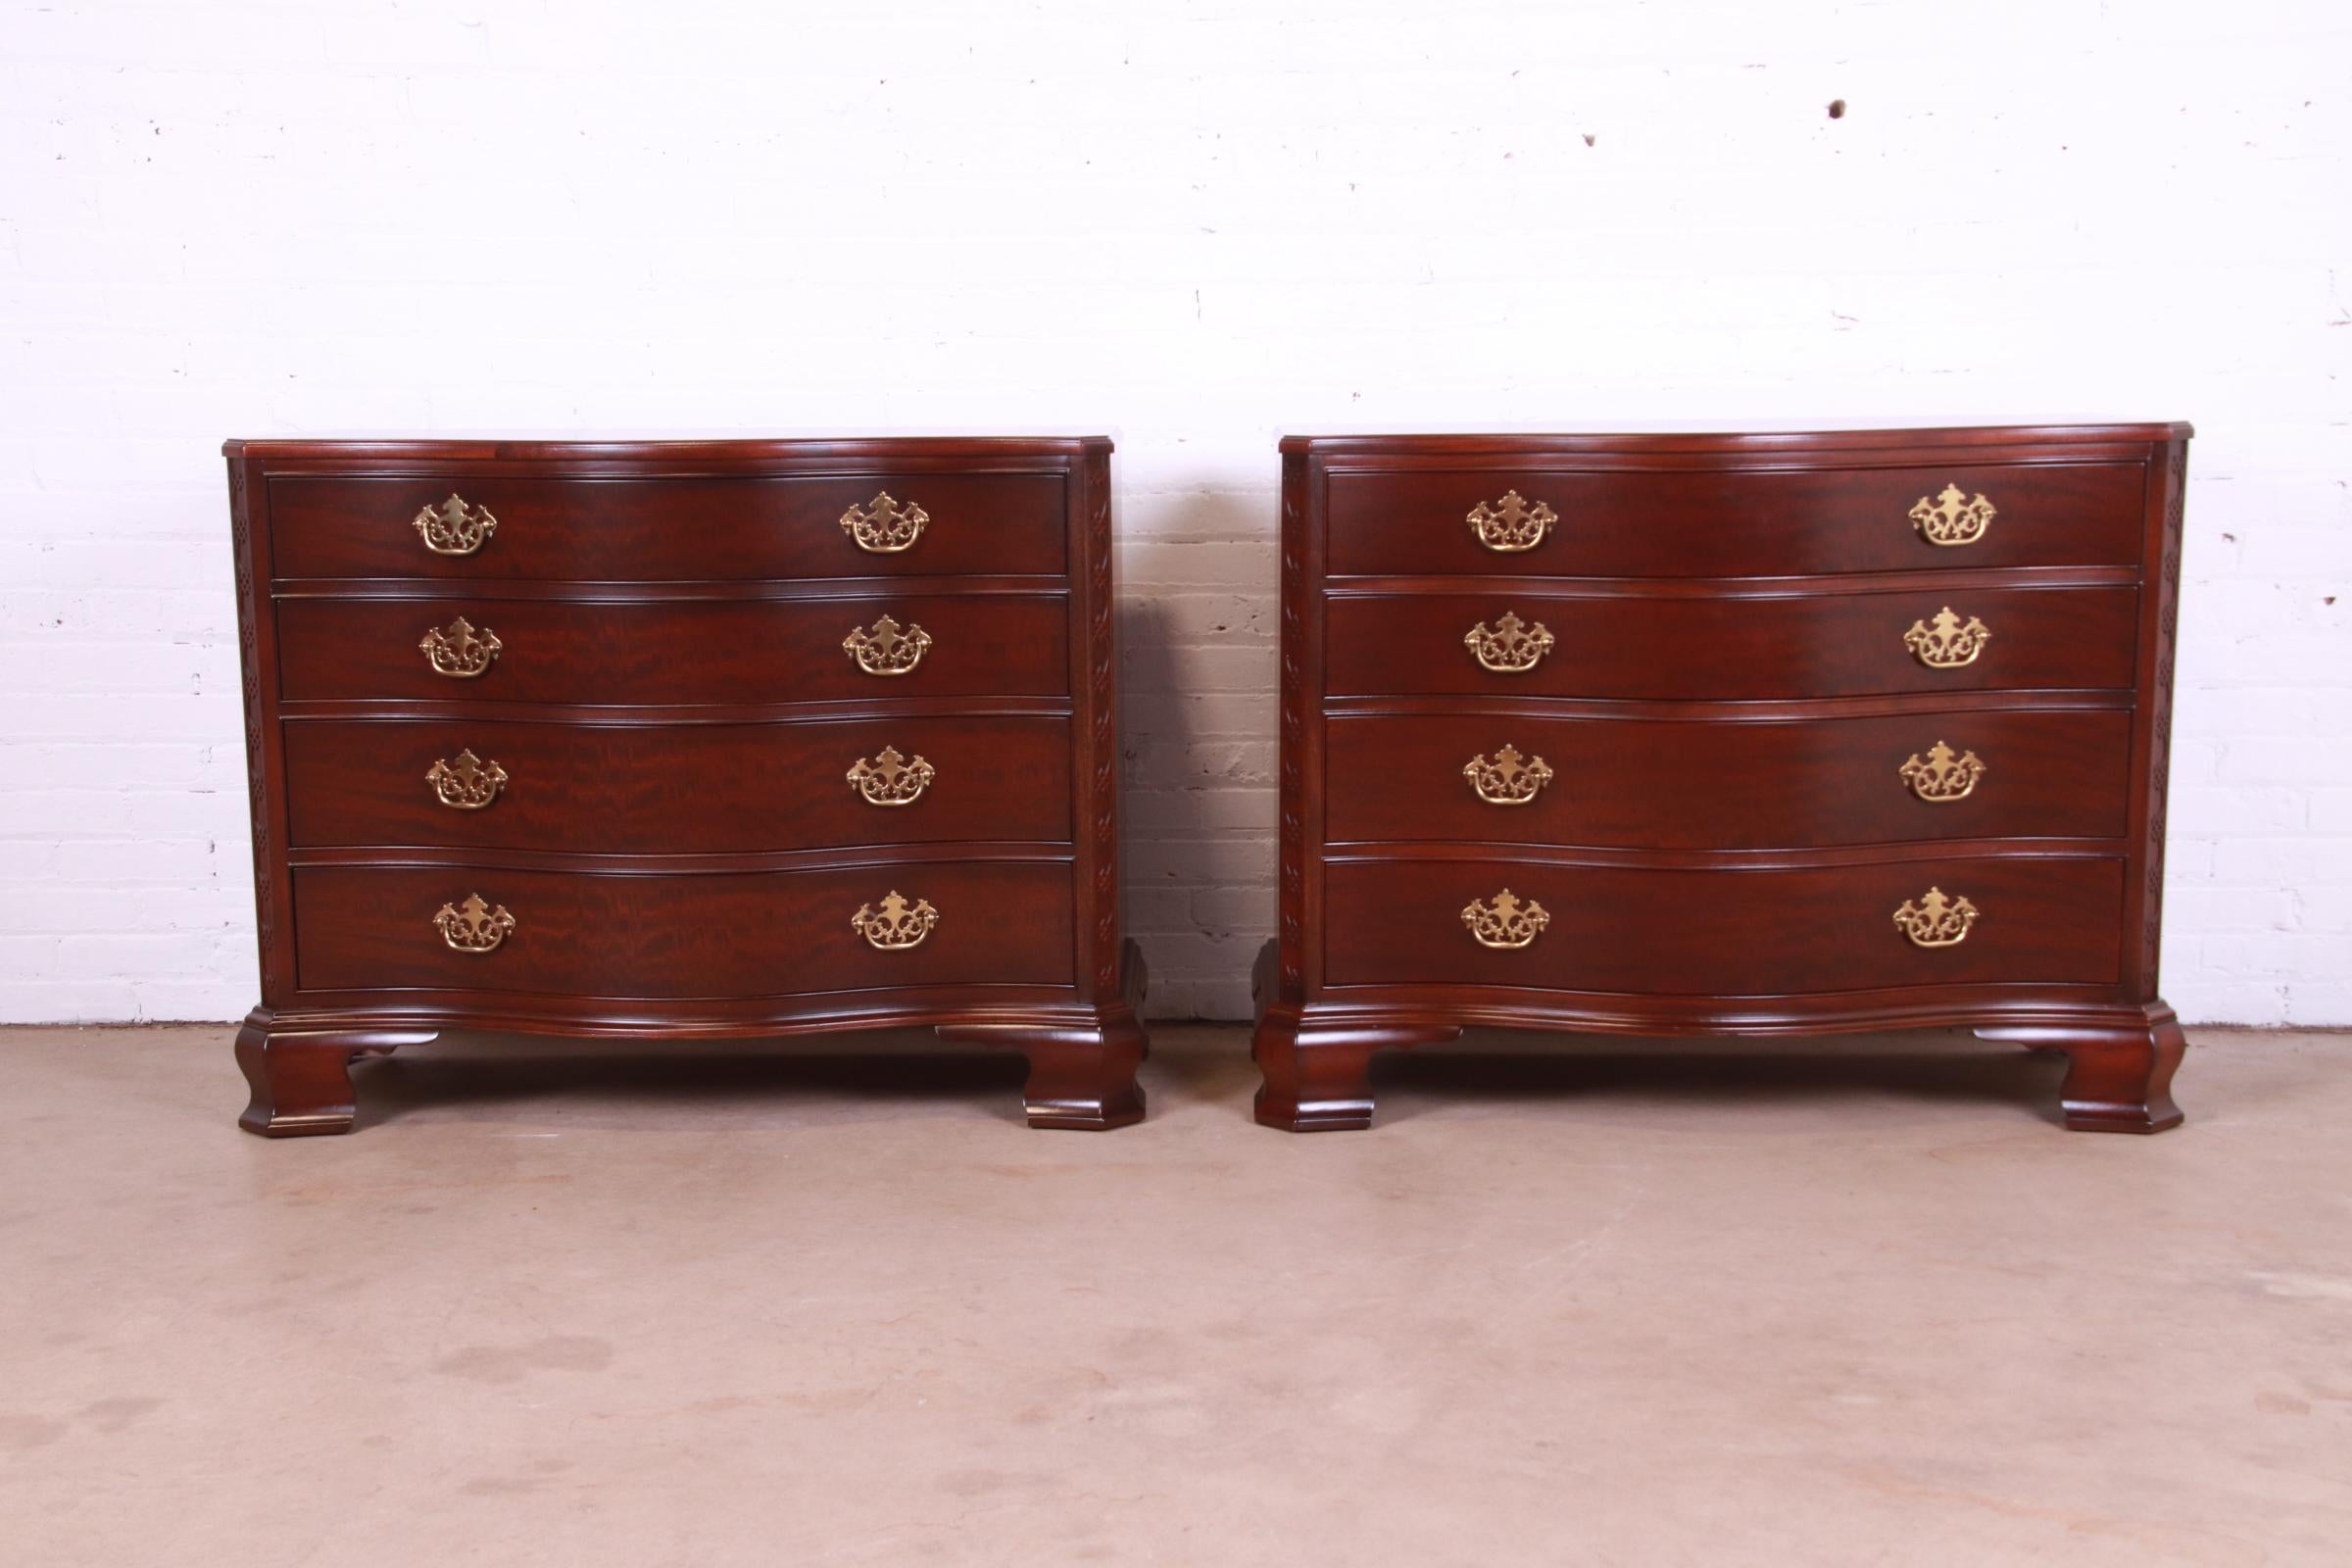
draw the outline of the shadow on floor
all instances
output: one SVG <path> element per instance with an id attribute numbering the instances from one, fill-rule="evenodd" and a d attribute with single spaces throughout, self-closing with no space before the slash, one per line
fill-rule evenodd
<path id="1" fill-rule="evenodd" d="M 691 1110 L 718 1105 L 788 1110 L 814 1099 L 857 1117 L 914 1104 L 963 1105 L 1013 1123 L 1026 1123 L 1020 1094 L 1027 1067 L 1017 1053 L 944 1049 L 929 1034 L 893 1032 L 846 1037 L 841 1043 L 720 1042 L 668 1045 L 491 1036 L 451 1032 L 429 1046 L 405 1048 L 388 1057 L 356 1065 L 359 1129 L 419 1111 L 470 1111 L 621 1102 Z"/>
<path id="2" fill-rule="evenodd" d="M 1930 1102 L 2012 1105 L 2052 1125 L 2064 1125 L 2057 1090 L 2065 1067 L 2061 1056 L 1978 1040 L 1964 1031 L 1751 1041 L 1602 1038 L 1542 1035 L 1522 1037 L 1476 1030 L 1453 1046 L 1386 1053 L 1374 1059 L 1373 1080 L 1382 1119 L 1396 1121 L 1443 1107 L 1481 1102 L 1605 1099 L 1714 1106 L 1832 1103 L 1841 1099 L 1868 1098 Z"/>
<path id="3" fill-rule="evenodd" d="M 944 1048 L 925 1031 L 896 1031 L 824 1042 L 720 1042 L 668 1046 L 456 1034 L 358 1067 L 361 1127 L 422 1110 L 465 1111 L 596 1104 L 663 1105 L 689 1114 L 719 1105 L 797 1115 L 812 1102 L 855 1119 L 918 1106 L 966 1109 L 1020 1124 L 1024 1063 L 1016 1053 Z M 1372 1068 L 1380 1121 L 1394 1123 L 1445 1108 L 1573 1101 L 1695 1104 L 1708 1106 L 1820 1104 L 1855 1098 L 2010 1105 L 2056 1125 L 2062 1059 L 1947 1031 L 1772 1041 L 1642 1039 L 1473 1031 L 1456 1045 L 1382 1053 Z M 1161 1025 L 1142 1081 L 1155 1112 L 1207 1104 L 1247 1118 L 1257 1083 L 1246 1028 L 1233 1025 Z"/>
<path id="4" fill-rule="evenodd" d="M 1964 1029 L 1763 1040 L 1646 1038 L 1474 1030 L 1452 1045 L 1383 1052 L 1373 1059 L 1373 1084 L 1380 1122 L 1396 1122 L 1443 1107 L 1494 1102 L 1600 1099 L 1705 1104 L 1777 1104 L 1867 1097 L 2013 1105 L 2056 1126 L 2064 1124 L 2056 1090 L 2065 1070 L 2062 1056 L 1978 1040 Z M 1163 1026 L 1144 1080 L 1157 1106 L 1217 1101 L 1247 1115 L 1258 1078 L 1248 1058 L 1248 1033 L 1239 1026 Z"/>

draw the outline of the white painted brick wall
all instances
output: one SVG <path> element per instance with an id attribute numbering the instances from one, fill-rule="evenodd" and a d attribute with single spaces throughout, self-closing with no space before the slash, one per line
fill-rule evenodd
<path id="1" fill-rule="evenodd" d="M 0 1018 L 226 1018 L 254 1000 L 238 691 L 220 441 L 225 434 L 1107 428 L 1119 437 L 1132 926 L 1151 952 L 1161 1014 L 1242 1015 L 1250 958 L 1272 917 L 1275 437 L 1286 430 L 2099 416 L 2195 419 L 2166 991 L 2195 1020 L 2352 1023 L 2352 15 L 2338 0 L 1779 4 L 1679 0 L 786 5 L 316 0 L 4 4 L 0 38 Z"/>

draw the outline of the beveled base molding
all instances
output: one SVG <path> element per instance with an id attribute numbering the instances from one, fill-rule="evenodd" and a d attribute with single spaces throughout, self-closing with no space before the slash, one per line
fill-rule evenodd
<path id="1" fill-rule="evenodd" d="M 1260 1124 L 1294 1132 L 1359 1130 L 1370 1126 L 1374 1102 L 1369 1080 L 1369 1060 L 1378 1050 L 1446 1042 L 1459 1037 L 1461 1027 L 1442 1024 L 1407 1025 L 1307 1024 L 1298 1006 L 1274 1000 L 1277 944 L 1269 940 L 1253 967 L 1252 988 L 1259 1006 L 1251 1053 L 1263 1080 L 1253 1100 L 1253 1116 Z"/>
<path id="2" fill-rule="evenodd" d="M 2180 1126 L 2185 1117 L 2169 1091 L 2188 1045 L 2174 1013 L 2160 1003 L 2143 1009 L 2143 1017 L 2114 1026 L 1985 1026 L 1975 1031 L 1980 1038 L 2020 1044 L 2035 1050 L 2065 1052 L 2070 1061 L 2060 1094 L 2067 1127 L 2071 1131 L 2152 1134 Z"/>
<path id="3" fill-rule="evenodd" d="M 1368 1129 L 1374 1104 L 1369 1080 L 1370 1057 L 1379 1050 L 1442 1043 L 1458 1038 L 1461 1028 L 1446 1026 L 1392 1027 L 1336 1026 L 1319 1027 L 1302 1023 L 1296 1009 L 1276 1005 L 1261 1012 L 1252 1041 L 1252 1055 L 1264 1079 L 1252 1104 L 1258 1123 L 1294 1132 Z"/>
<path id="4" fill-rule="evenodd" d="M 945 1024 L 935 1031 L 942 1040 L 1022 1051 L 1030 1063 L 1023 1099 L 1030 1127 L 1103 1132 L 1143 1120 L 1146 1105 L 1136 1071 L 1149 1054 L 1148 1039 L 1137 1018 L 1148 987 L 1148 969 L 1135 941 L 1122 944 L 1122 991 L 1119 1001 L 1100 1006 L 1092 1025 L 1049 1026 L 1015 1023 Z"/>
<path id="5" fill-rule="evenodd" d="M 236 1035 L 235 1057 L 251 1089 L 251 1103 L 238 1120 L 243 1129 L 271 1139 L 347 1133 L 354 1124 L 357 1099 L 349 1067 L 356 1059 L 432 1041 L 447 1027 L 588 1038 L 663 1039 L 773 1038 L 858 1027 L 933 1027 L 941 1040 L 1022 1051 L 1030 1061 L 1024 1099 L 1031 1126 L 1103 1131 L 1142 1120 L 1146 1102 L 1135 1074 L 1149 1053 L 1148 1038 L 1137 1017 L 1149 978 L 1140 951 L 1131 939 L 1124 943 L 1120 998 L 1106 1004 L 1041 1005 L 1026 1017 L 1018 1007 L 938 1021 L 958 1009 L 900 1007 L 891 1014 L 845 1020 L 810 1017 L 796 1029 L 790 1019 L 753 1018 L 733 1030 L 702 1016 L 685 1022 L 594 1020 L 567 1027 L 562 1019 L 454 1014 L 428 1023 L 402 1019 L 372 1021 L 351 1012 L 286 1016 L 257 1007 Z"/>
<path id="6" fill-rule="evenodd" d="M 349 1064 L 363 1056 L 387 1055 L 401 1046 L 430 1043 L 438 1031 L 381 1030 L 332 1031 L 272 1030 L 270 1014 L 257 1008 L 241 1026 L 234 1047 L 236 1060 L 250 1088 L 250 1101 L 238 1123 L 244 1130 L 270 1139 L 349 1133 L 356 1117 L 356 1096 Z"/>
<path id="7" fill-rule="evenodd" d="M 2188 1044 L 2172 1009 L 2165 1003 L 2054 1004 L 1985 1021 L 1985 1010 L 1958 1007 L 1945 1011 L 1893 998 L 1873 1009 L 1842 1004 L 1814 1017 L 1792 1011 L 1711 1019 L 1681 1011 L 1667 1028 L 1628 1013 L 1513 1002 L 1505 1007 L 1465 998 L 1458 1008 L 1415 1001 L 1371 1004 L 1283 1001 L 1276 993 L 1277 944 L 1268 941 L 1256 964 L 1253 988 L 1259 1010 L 1251 1049 L 1263 1080 L 1254 1102 L 1258 1122 L 1294 1132 L 1366 1129 L 1374 1111 L 1368 1061 L 1380 1050 L 1452 1041 L 1468 1026 L 1585 1034 L 1810 1039 L 1866 1031 L 1970 1027 L 1979 1038 L 2067 1054 L 2070 1065 L 2060 1094 L 2068 1130 L 2151 1134 L 2179 1126 L 2184 1119 L 2169 1089 Z"/>

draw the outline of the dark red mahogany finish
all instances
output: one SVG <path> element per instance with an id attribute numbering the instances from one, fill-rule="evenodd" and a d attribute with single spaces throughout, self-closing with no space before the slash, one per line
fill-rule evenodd
<path id="1" fill-rule="evenodd" d="M 355 1116 L 351 1061 L 461 1028 L 651 1039 L 755 1037 L 924 1024 L 950 1041 L 1023 1051 L 1032 1125 L 1104 1129 L 1140 1119 L 1142 961 L 1118 934 L 1108 441 L 1092 438 L 599 443 L 229 441 L 229 463 L 251 784 L 263 997 L 235 1044 L 253 1100 L 240 1124 L 270 1137 L 348 1131 Z M 842 643 L 886 615 L 932 638 L 910 671 L 869 673 Z M 928 518 L 906 549 L 863 549 L 842 520 L 885 492 Z M 919 943 L 877 948 L 852 920 L 895 892 L 938 913 Z M 501 645 L 480 674 L 440 674 L 419 641 L 461 618 Z M 892 750 L 931 771 L 910 802 L 870 801 L 849 772 Z M 460 951 L 435 920 L 475 894 L 514 923 L 484 951 Z M 432 551 L 415 519 L 454 494 L 497 519 L 478 540 L 460 515 Z"/>
<path id="2" fill-rule="evenodd" d="M 2157 990 L 2165 805 L 2187 424 L 1748 435 L 1295 437 L 1284 440 L 1279 930 L 1257 963 L 1259 1121 L 1297 1131 L 1368 1126 L 1374 1051 L 1449 1040 L 1471 1025 L 1648 1034 L 1786 1035 L 1953 1025 L 2071 1057 L 2062 1097 L 2069 1128 L 2155 1133 L 2181 1121 L 2168 1089 L 2186 1043 Z M 1482 946 L 1462 917 L 1506 889 L 1549 917 L 1523 947 Z M 1463 638 L 1508 613 L 1549 636 L 1526 669 L 1488 668 Z M 1894 915 L 1935 887 L 1977 910 L 1959 941 L 1915 945 Z M 1991 629 L 1969 662 L 1904 639 L 1945 607 Z M 1994 507 L 1982 532 L 1911 514 L 1950 487 Z M 1939 746 L 1980 765 L 1972 783 L 1906 765 Z M 1494 550 L 1470 524 L 1481 503 L 1523 526 L 1491 528 Z M 1524 518 L 1541 502 L 1557 517 L 1532 546 Z M 1511 748 L 1512 773 L 1464 772 Z"/>

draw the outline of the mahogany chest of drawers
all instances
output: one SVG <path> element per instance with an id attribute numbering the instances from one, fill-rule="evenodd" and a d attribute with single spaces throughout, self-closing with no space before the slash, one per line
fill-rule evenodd
<path id="1" fill-rule="evenodd" d="M 1470 1024 L 1637 1033 L 1771 1035 L 1941 1025 L 2069 1054 L 2065 1122 L 2076 1129 L 2157 1132 L 2180 1120 L 2168 1087 L 2185 1042 L 2157 990 L 2166 774 L 2187 426 L 2180 424 L 1763 435 L 1287 439 L 1284 448 L 1279 927 L 1258 965 L 1259 1120 L 1296 1131 L 1369 1124 L 1368 1060 L 1377 1049 L 1445 1041 Z"/>
<path id="2" fill-rule="evenodd" d="M 1139 1118 L 1141 960 L 1118 936 L 1112 601 L 1106 440 L 704 441 L 699 443 L 228 442 L 263 991 L 235 1045 L 253 1099 L 241 1124 L 269 1136 L 346 1131 L 355 1115 L 350 1061 L 457 1028 L 669 1039 L 932 1025 L 946 1038 L 1026 1052 L 1032 1124 L 1101 1129 Z"/>

